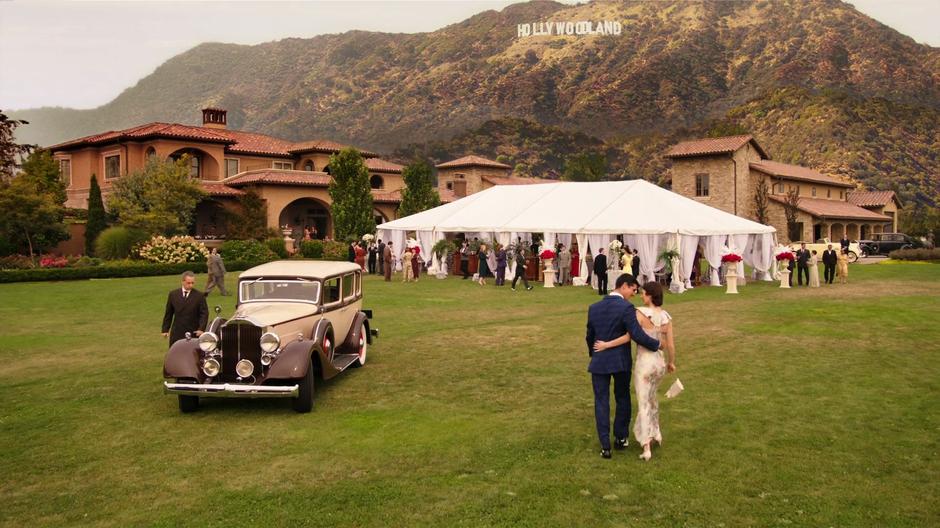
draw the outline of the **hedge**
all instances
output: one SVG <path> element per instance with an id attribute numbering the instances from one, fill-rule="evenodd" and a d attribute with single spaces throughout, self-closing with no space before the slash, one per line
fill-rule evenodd
<path id="1" fill-rule="evenodd" d="M 931 249 L 903 249 L 890 252 L 889 258 L 897 260 L 918 261 L 940 261 L 940 248 L 935 248 Z"/>
<path id="2" fill-rule="evenodd" d="M 98 266 L 4 270 L 0 271 L 0 283 L 97 279 L 171 275 L 180 274 L 188 270 L 198 273 L 207 273 L 207 262 L 190 263 L 161 264 L 157 263 L 135 263 L 105 264 Z M 226 271 L 241 271 L 259 264 L 247 262 L 226 262 Z"/>

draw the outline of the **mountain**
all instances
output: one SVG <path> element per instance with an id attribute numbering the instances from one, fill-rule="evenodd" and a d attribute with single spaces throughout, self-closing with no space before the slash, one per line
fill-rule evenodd
<path id="1" fill-rule="evenodd" d="M 20 140 L 45 144 L 100 131 L 154 121 L 195 122 L 200 107 L 212 105 L 229 109 L 229 126 L 295 139 L 326 137 L 385 152 L 447 156 L 473 152 L 505 158 L 534 174 L 560 170 L 565 156 L 587 150 L 606 154 L 613 174 L 662 179 L 666 165 L 660 153 L 673 140 L 728 130 L 748 130 L 780 161 L 811 164 L 875 187 L 897 189 L 903 198 L 932 203 L 940 192 L 940 162 L 937 158 L 940 123 L 940 50 L 913 41 L 838 1 L 667 1 L 594 2 L 575 6 L 538 1 L 485 12 L 432 33 L 388 34 L 357 31 L 255 45 L 204 44 L 173 58 L 110 103 L 94 110 L 40 109 L 10 113 L 32 124 L 21 129 Z M 516 38 L 517 23 L 617 19 L 624 26 L 621 36 L 547 36 Z"/>

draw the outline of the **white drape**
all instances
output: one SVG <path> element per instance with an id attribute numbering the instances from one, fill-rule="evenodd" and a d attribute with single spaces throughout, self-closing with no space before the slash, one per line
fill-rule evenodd
<path id="1" fill-rule="evenodd" d="M 512 242 L 516 240 L 517 235 L 513 232 L 496 232 L 496 240 L 507 253 L 507 265 L 506 272 L 508 277 L 512 277 L 515 269 L 515 260 L 508 260 L 511 256 L 508 252 L 508 247 Z"/>
<path id="2" fill-rule="evenodd" d="M 542 246 L 554 250 L 555 245 L 557 241 L 556 233 L 552 232 L 545 232 L 542 244 Z"/>
<path id="3" fill-rule="evenodd" d="M 774 257 L 773 250 L 774 246 L 773 239 L 773 234 L 755 234 L 750 236 L 749 245 L 749 251 L 750 263 L 757 273 L 757 278 L 766 281 L 773 281 L 770 270 L 774 262 Z"/>
<path id="4" fill-rule="evenodd" d="M 588 235 L 578 234 L 577 233 L 576 238 L 579 250 L 579 259 L 581 259 L 578 268 L 578 273 L 577 277 L 582 278 L 587 276 L 587 272 L 584 260 L 586 254 L 588 250 Z"/>
<path id="5" fill-rule="evenodd" d="M 746 234 L 736 234 L 734 235 L 729 235 L 729 246 L 733 246 L 733 250 L 738 254 L 742 256 L 742 261 L 738 262 L 736 267 L 738 278 L 737 286 L 744 286 L 746 283 L 744 268 L 745 264 L 753 266 L 753 259 L 751 259 L 750 248 L 748 246 L 750 235 Z"/>
<path id="6" fill-rule="evenodd" d="M 702 237 L 704 241 L 704 256 L 711 268 L 710 284 L 713 286 L 720 286 L 720 282 L 719 269 L 721 265 L 721 252 L 727 237 L 726 235 L 710 235 L 712 236 Z"/>
<path id="7" fill-rule="evenodd" d="M 690 279 L 693 267 L 700 236 L 688 235 L 680 235 L 680 261 L 681 279 L 686 287 L 691 287 L 691 283 Z"/>
<path id="8" fill-rule="evenodd" d="M 390 231 L 387 238 L 393 243 L 391 252 L 392 252 L 393 263 L 392 267 L 393 271 L 401 271 L 401 260 L 400 256 L 404 250 L 406 237 L 406 231 Z"/>
<path id="9" fill-rule="evenodd" d="M 671 235 L 663 235 L 653 234 L 651 235 L 630 235 L 626 239 L 631 247 L 637 250 L 640 261 L 639 277 L 636 279 L 642 283 L 655 280 L 655 272 L 663 267 L 664 263 L 657 258 Z"/>
<path id="10" fill-rule="evenodd" d="M 561 233 L 557 235 L 557 241 L 564 245 L 566 248 L 570 249 L 571 247 L 572 234 L 568 233 Z"/>
<path id="11" fill-rule="evenodd" d="M 434 238 L 434 232 L 429 230 L 416 231 L 416 239 L 420 248 L 420 259 L 427 263 L 432 260 L 431 249 L 435 243 Z"/>

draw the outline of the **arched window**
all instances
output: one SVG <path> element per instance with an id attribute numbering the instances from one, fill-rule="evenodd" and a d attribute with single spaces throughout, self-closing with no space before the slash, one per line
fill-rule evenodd
<path id="1" fill-rule="evenodd" d="M 329 175 L 331 172 L 329 165 L 327 165 L 323 168 L 323 172 Z"/>
<path id="2" fill-rule="evenodd" d="M 382 177 L 377 175 L 373 175 L 370 179 L 370 185 L 372 189 L 382 189 L 384 186 L 384 181 Z"/>
<path id="3" fill-rule="evenodd" d="M 145 159 L 149 161 L 151 158 L 156 157 L 156 152 L 155 148 L 151 146 L 147 148 L 145 155 Z"/>
<path id="4" fill-rule="evenodd" d="M 187 154 L 190 158 L 190 177 L 198 179 L 200 176 L 201 158 L 201 154 L 197 151 L 193 149 L 187 149 L 182 151 L 178 151 L 171 155 L 171 159 L 175 161 Z"/>
<path id="5" fill-rule="evenodd" d="M 314 165 L 312 161 L 313 160 L 307 160 L 304 164 L 304 171 L 313 171 L 314 169 Z"/>

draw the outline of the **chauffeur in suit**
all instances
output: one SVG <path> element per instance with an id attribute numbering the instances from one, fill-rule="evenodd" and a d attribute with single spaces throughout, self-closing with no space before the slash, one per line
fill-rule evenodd
<path id="1" fill-rule="evenodd" d="M 631 274 L 623 274 L 617 278 L 614 291 L 589 307 L 588 314 L 586 340 L 590 361 L 587 371 L 591 373 L 594 394 L 596 427 L 601 447 L 601 457 L 611 458 L 610 427 L 610 378 L 613 377 L 616 408 L 614 423 L 615 449 L 625 449 L 627 442 L 629 421 L 631 414 L 631 403 L 629 387 L 632 368 L 632 359 L 630 343 L 597 352 L 593 351 L 595 340 L 607 341 L 629 334 L 632 340 L 649 350 L 659 350 L 660 343 L 646 334 L 638 323 L 634 306 L 627 300 L 638 291 L 639 285 Z"/>
<path id="2" fill-rule="evenodd" d="M 832 284 L 834 279 L 837 261 L 837 255 L 831 244 L 829 244 L 823 254 L 822 258 L 824 265 L 824 281 L 828 284 Z"/>
<path id="3" fill-rule="evenodd" d="M 195 279 L 193 272 L 187 271 L 182 274 L 182 283 L 181 288 L 170 291 L 168 295 L 162 329 L 163 336 L 168 337 L 170 346 L 178 340 L 184 338 L 187 331 L 197 337 L 205 330 L 208 319 L 208 309 L 204 294 L 194 289 Z"/>

